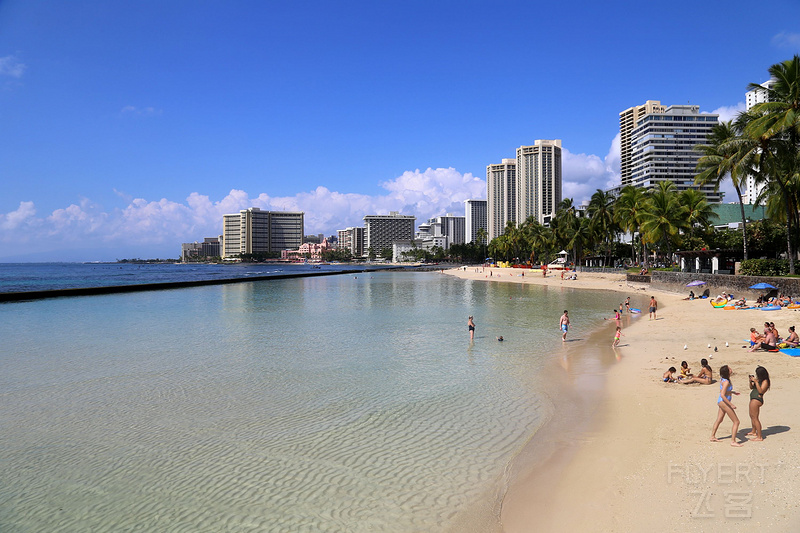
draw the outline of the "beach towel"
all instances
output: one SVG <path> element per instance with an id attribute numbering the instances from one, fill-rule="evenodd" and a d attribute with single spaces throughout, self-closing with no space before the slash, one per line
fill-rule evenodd
<path id="1" fill-rule="evenodd" d="M 785 348 L 780 350 L 781 352 L 789 355 L 793 357 L 800 357 L 800 348 Z"/>

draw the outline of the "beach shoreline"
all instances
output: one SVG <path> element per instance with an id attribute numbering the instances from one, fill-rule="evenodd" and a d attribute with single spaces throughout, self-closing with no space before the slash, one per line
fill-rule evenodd
<path id="1" fill-rule="evenodd" d="M 733 526 L 768 526 L 771 530 L 790 531 L 800 530 L 800 511 L 795 503 L 800 487 L 795 471 L 799 463 L 792 433 L 800 421 L 791 408 L 800 397 L 800 375 L 792 358 L 784 354 L 750 353 L 741 347 L 750 327 L 758 327 L 766 320 L 772 320 L 783 334 L 800 316 L 788 310 L 773 312 L 716 310 L 703 300 L 686 301 L 681 294 L 649 289 L 645 284 L 627 284 L 624 274 L 579 273 L 576 281 L 561 281 L 559 273 L 542 279 L 538 270 L 528 270 L 525 276 L 513 269 L 469 267 L 445 272 L 468 279 L 614 291 L 632 297 L 632 306 L 642 308 L 642 315 L 623 328 L 623 345 L 612 350 L 609 335 L 607 351 L 620 357 L 618 363 L 606 369 L 600 401 L 584 414 L 589 419 L 578 435 L 564 432 L 559 420 L 552 420 L 531 439 L 532 450 L 547 440 L 554 451 L 546 457 L 531 457 L 531 450 L 522 450 L 515 467 L 521 469 L 504 496 L 500 519 L 503 532 L 550 531 L 728 531 Z M 683 359 L 697 372 L 700 358 L 709 358 L 717 381 L 719 367 L 725 363 L 733 369 L 732 381 L 742 394 L 733 398 L 740 420 L 739 441 L 749 429 L 747 376 L 760 364 L 769 369 L 773 384 L 760 415 L 766 439 L 762 442 L 746 442 L 742 448 L 730 447 L 730 421 L 726 419 L 716 434 L 723 442 L 709 442 L 719 385 L 686 385 L 661 382 L 661 375 L 668 366 L 678 367 Z M 656 320 L 648 320 L 646 306 L 652 294 L 660 302 Z"/>

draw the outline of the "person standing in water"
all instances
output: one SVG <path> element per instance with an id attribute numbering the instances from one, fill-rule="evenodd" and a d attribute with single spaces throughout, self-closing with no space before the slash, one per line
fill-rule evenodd
<path id="1" fill-rule="evenodd" d="M 560 320 L 560 328 L 562 332 L 562 342 L 566 342 L 566 337 L 570 323 L 567 310 L 565 310 Z"/>
<path id="2" fill-rule="evenodd" d="M 474 340 L 475 324 L 473 320 L 473 316 L 471 314 L 468 318 L 468 328 L 470 336 L 470 341 Z"/>
<path id="3" fill-rule="evenodd" d="M 657 303 L 657 302 L 654 296 L 651 296 L 651 298 L 649 306 L 649 312 L 650 320 L 656 319 Z"/>

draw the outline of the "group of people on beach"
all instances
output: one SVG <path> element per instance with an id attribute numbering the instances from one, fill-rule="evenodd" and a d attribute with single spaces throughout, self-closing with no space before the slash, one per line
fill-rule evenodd
<path id="1" fill-rule="evenodd" d="M 796 332 L 794 326 L 789 326 L 789 335 L 785 338 L 781 337 L 773 322 L 765 322 L 763 332 L 759 334 L 755 328 L 750 328 L 750 353 L 761 350 L 772 351 L 777 351 L 781 348 L 795 348 L 800 346 L 800 338 Z"/>
<path id="2" fill-rule="evenodd" d="M 732 402 L 732 395 L 739 395 L 739 392 L 734 391 L 731 376 L 733 372 L 727 364 L 720 368 L 720 391 L 717 401 L 718 410 L 717 417 L 713 425 L 711 437 L 711 442 L 720 442 L 716 437 L 716 433 L 725 416 L 729 417 L 733 424 L 732 429 L 731 446 L 743 446 L 736 438 L 740 422 L 735 411 L 736 407 Z M 752 430 L 745 436 L 752 437 L 754 441 L 763 441 L 762 426 L 759 418 L 760 410 L 764 403 L 764 395 L 770 387 L 770 380 L 768 371 L 762 366 L 757 366 L 754 375 L 749 375 L 750 398 L 749 407 L 749 415 L 751 420 Z M 692 374 L 686 360 L 681 362 L 680 377 L 675 377 L 676 367 L 671 367 L 663 374 L 663 381 L 686 384 L 697 383 L 708 385 L 713 384 L 713 371 L 706 358 L 700 360 L 702 368 L 696 376 Z"/>

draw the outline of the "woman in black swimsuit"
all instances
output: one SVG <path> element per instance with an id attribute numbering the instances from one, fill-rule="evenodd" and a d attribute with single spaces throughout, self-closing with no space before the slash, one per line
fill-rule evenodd
<path id="1" fill-rule="evenodd" d="M 473 316 L 470 315 L 468 318 L 468 328 L 470 335 L 470 340 L 474 340 L 475 324 L 473 320 Z"/>
<path id="2" fill-rule="evenodd" d="M 759 419 L 760 409 L 764 402 L 763 396 L 770 387 L 770 380 L 768 372 L 763 366 L 756 367 L 755 376 L 751 375 L 749 378 L 751 391 L 750 395 L 749 414 L 751 419 L 752 429 L 746 436 L 754 436 L 753 441 L 763 441 L 762 430 L 762 426 Z"/>

